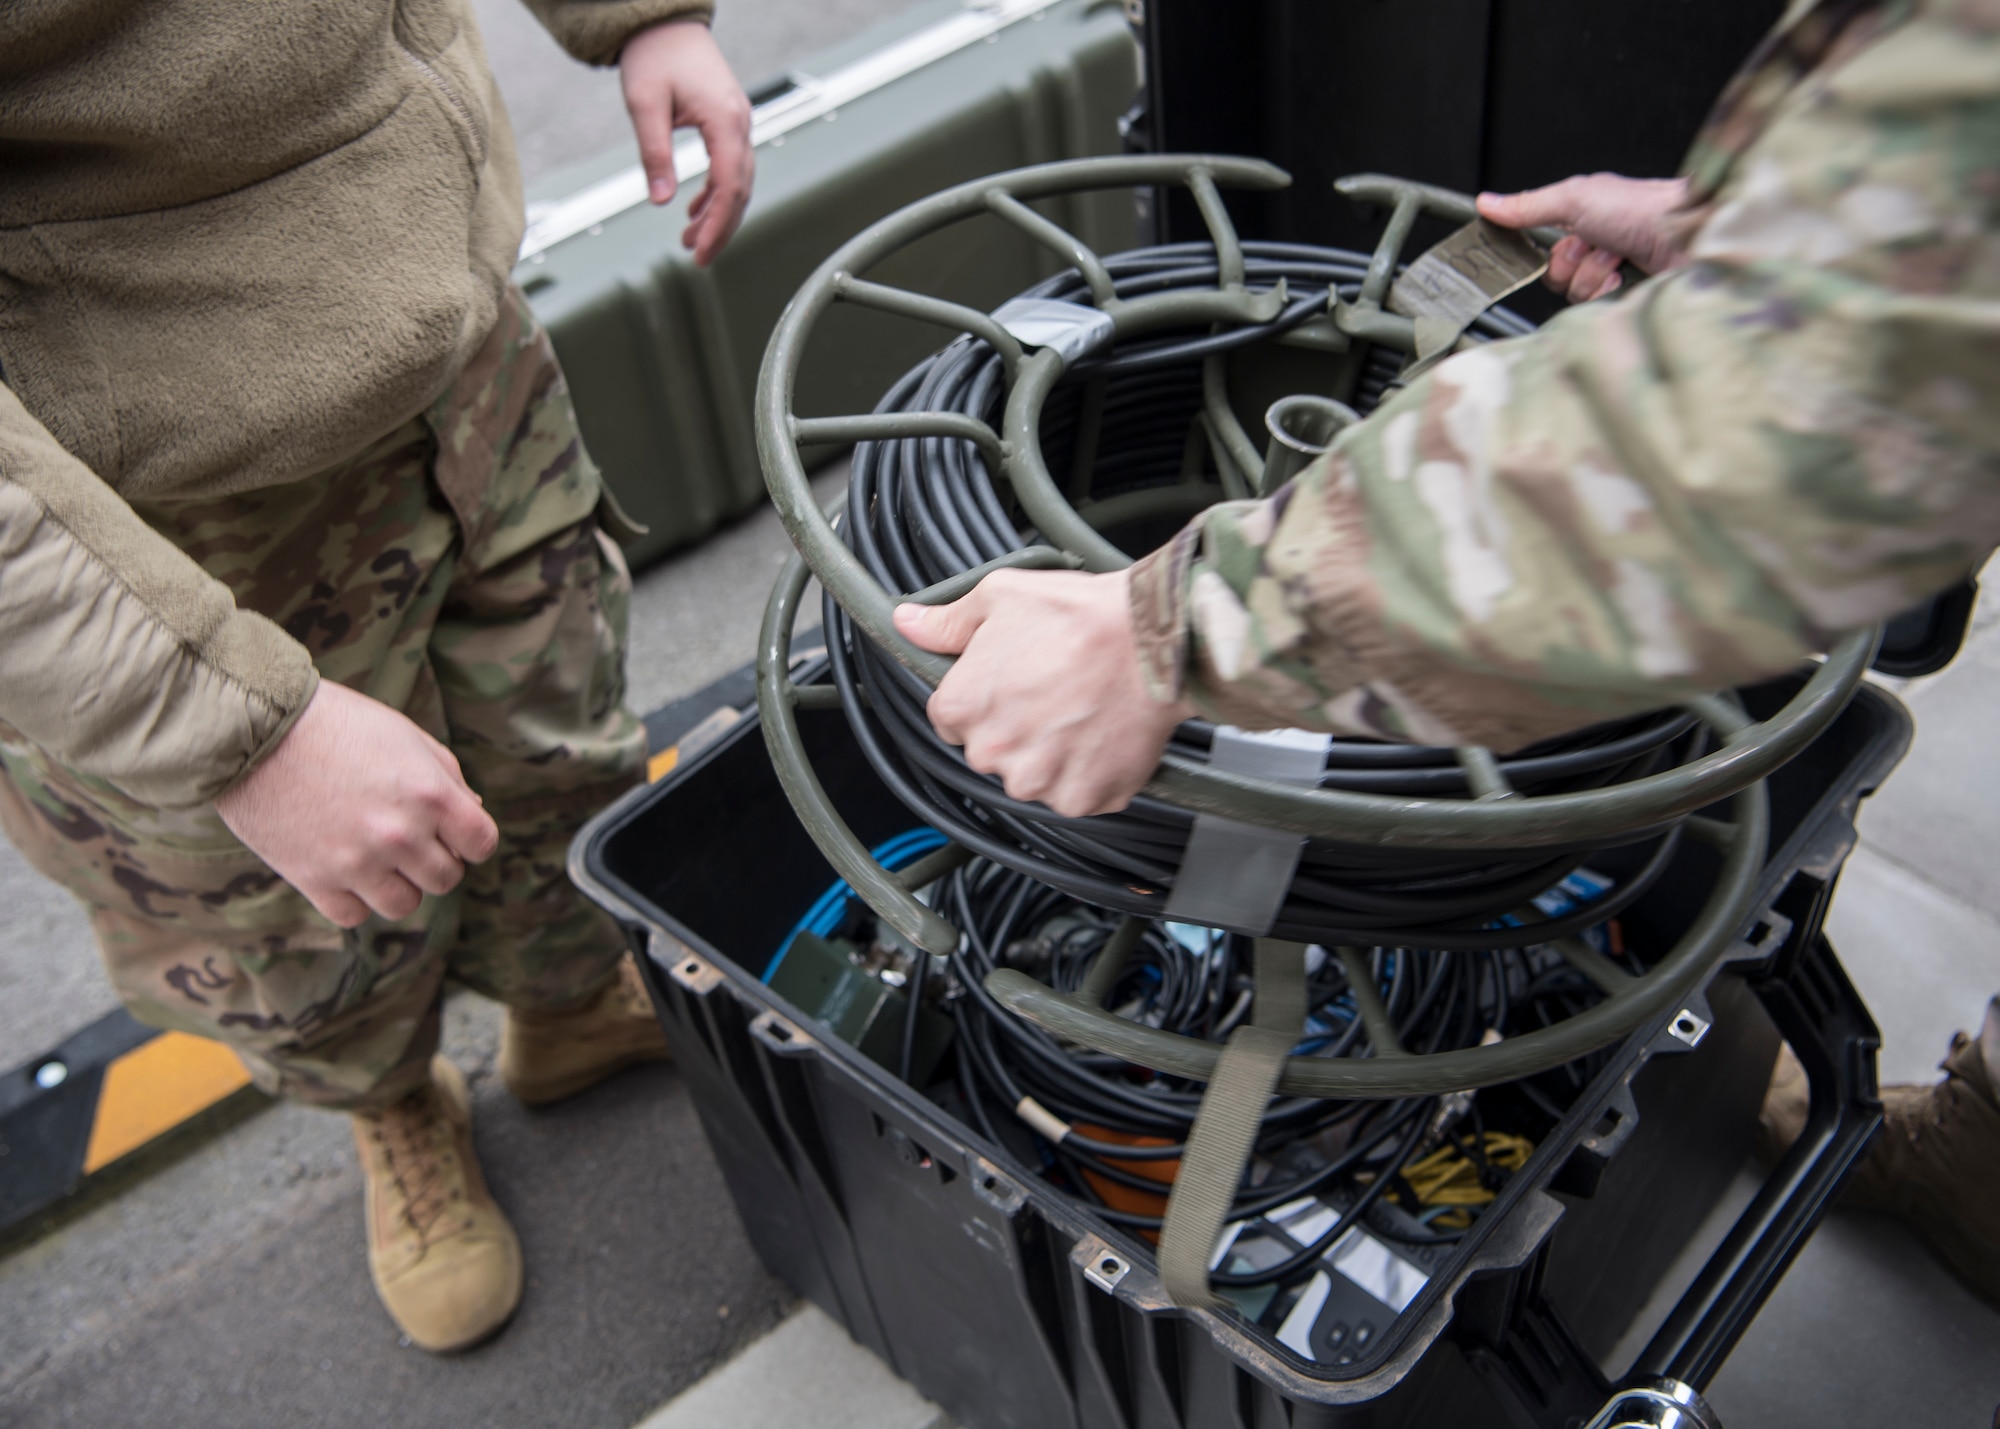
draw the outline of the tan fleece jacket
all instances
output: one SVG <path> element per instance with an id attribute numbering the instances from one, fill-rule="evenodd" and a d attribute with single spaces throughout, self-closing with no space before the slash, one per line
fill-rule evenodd
<path id="1" fill-rule="evenodd" d="M 492 325 L 522 235 L 522 198 L 511 133 L 465 0 L 13 0 L 0 4 L 0 544 L 0 719 L 61 759 L 161 808 L 205 804 L 247 771 L 304 706 L 317 682 L 306 651 L 264 618 L 236 609 L 227 591 L 139 520 L 125 500 L 193 498 L 280 484 L 339 462 L 422 410 L 454 377 Z M 709 14 L 708 0 L 527 0 L 560 43 L 585 62 L 611 64 L 632 32 L 663 19 Z"/>

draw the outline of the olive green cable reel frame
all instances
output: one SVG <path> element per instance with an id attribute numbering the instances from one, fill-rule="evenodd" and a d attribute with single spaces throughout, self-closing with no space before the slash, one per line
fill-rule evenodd
<path id="1" fill-rule="evenodd" d="M 797 550 L 771 593 L 759 644 L 758 697 L 766 743 L 784 790 L 823 855 L 877 915 L 920 948 L 942 957 L 959 946 L 960 932 L 914 893 L 972 856 L 952 845 L 895 874 L 881 868 L 836 812 L 804 751 L 796 709 L 839 705 L 835 688 L 794 684 L 788 671 L 792 629 L 808 581 L 815 575 L 861 635 L 934 687 L 952 662 L 904 641 L 891 622 L 897 603 L 955 600 L 995 568 L 1116 570 L 1130 563 L 1064 495 L 1040 449 L 1042 406 L 1066 368 L 1058 348 L 1025 344 L 990 314 L 859 277 L 897 249 L 961 221 L 990 214 L 1013 224 L 1081 274 L 1114 343 L 1165 330 L 1271 323 L 1286 302 L 1283 290 L 1252 291 L 1221 189 L 1280 189 L 1290 179 L 1267 163 L 1234 157 L 1160 155 L 1081 160 L 1014 170 L 947 190 L 887 216 L 827 258 L 785 309 L 765 354 L 755 404 L 759 455 L 774 502 Z M 1717 750 L 1678 767 L 1601 789 L 1535 796 L 1512 791 L 1489 750 L 1457 750 L 1474 798 L 1420 798 L 1324 789 L 1231 773 L 1169 752 L 1146 792 L 1177 808 L 1303 838 L 1436 851 L 1545 849 L 1681 822 L 1722 857 L 1712 893 L 1676 945 L 1644 975 L 1631 975 L 1574 938 L 1552 944 L 1605 995 L 1597 1004 L 1544 1030 L 1480 1046 L 1428 1054 L 1406 1053 L 1367 976 L 1353 984 L 1375 1055 L 1365 1059 L 1289 1055 L 1303 1021 L 1304 965 L 1297 944 L 1258 943 L 1256 1015 L 1221 1046 L 1116 1018 L 1087 989 L 1107 987 L 1129 938 L 1113 937 L 1080 995 L 1065 995 L 1010 968 L 993 971 L 985 988 L 998 1003 L 1064 1041 L 1210 1086 L 1169 1212 L 1161 1259 L 1171 1295 L 1183 1304 L 1209 1303 L 1205 1263 L 1269 1095 L 1383 1099 L 1439 1094 L 1515 1080 L 1567 1063 L 1674 1014 L 1705 981 L 1751 916 L 1768 843 L 1769 807 L 1762 781 L 1826 729 L 1863 677 L 1877 637 L 1871 632 L 1845 638 L 1777 715 L 1755 723 L 1726 695 L 1686 702 L 1718 739 Z M 921 591 L 891 593 L 873 578 L 811 498 L 801 447 L 922 437 L 968 440 L 1044 540 Z M 1000 429 L 960 412 L 906 412 L 805 419 L 791 411 L 796 379 L 814 324 L 843 301 L 983 338 L 1003 360 L 1007 390 Z M 1189 188 L 1217 251 L 1217 286 L 1120 298 L 1099 255 L 1029 204 L 1083 190 L 1173 185 Z M 1420 216 L 1469 224 L 1474 208 L 1467 197 L 1396 179 L 1365 176 L 1340 182 L 1349 196 L 1390 210 L 1357 299 L 1331 297 L 1326 319 L 1352 342 L 1388 345 L 1421 362 L 1445 355 L 1456 342 L 1384 306 L 1408 237 Z M 1352 414 L 1322 398 L 1295 399 L 1291 421 L 1274 412 L 1269 450 L 1259 450 L 1230 408 L 1212 357 L 1203 394 L 1226 494 L 1264 490 L 1295 471 L 1301 457 Z M 1727 801 L 1727 819 L 1696 813 Z"/>

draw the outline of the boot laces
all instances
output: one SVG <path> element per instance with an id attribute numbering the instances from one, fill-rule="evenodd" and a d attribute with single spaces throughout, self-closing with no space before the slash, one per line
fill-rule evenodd
<path id="1" fill-rule="evenodd" d="M 382 1149 L 392 1182 L 401 1202 L 401 1217 L 425 1245 L 457 1193 L 444 1165 L 447 1153 L 439 1143 L 447 1132 L 446 1119 L 435 1091 L 425 1088 L 375 1117 L 375 1136 Z"/>

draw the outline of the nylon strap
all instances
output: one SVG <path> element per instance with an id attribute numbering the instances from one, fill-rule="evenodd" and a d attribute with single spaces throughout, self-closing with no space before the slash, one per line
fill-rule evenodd
<path id="1" fill-rule="evenodd" d="M 1306 949 L 1304 944 L 1260 937 L 1254 944 L 1255 999 L 1251 1019 L 1251 1025 L 1287 1034 L 1296 1042 L 1303 1032 L 1308 1009 L 1308 995 L 1306 981 Z"/>
<path id="2" fill-rule="evenodd" d="M 1189 1136 L 1163 1221 L 1159 1259 L 1163 1284 L 1171 1301 L 1186 1308 L 1219 1308 L 1224 1302 L 1209 1289 L 1210 1260 L 1229 1213 L 1286 1059 L 1302 1033 L 1307 1006 L 1304 945 L 1259 938 L 1255 946 L 1255 997 L 1252 1024 L 1238 1029 L 1223 1048 Z"/>
<path id="3" fill-rule="evenodd" d="M 1392 287 L 1387 304 L 1390 310 L 1414 318 L 1416 345 L 1413 364 L 1402 376 L 1410 381 L 1449 355 L 1469 326 L 1492 305 L 1539 278 L 1548 268 L 1548 257 L 1525 235 L 1476 218 L 1412 262 Z"/>

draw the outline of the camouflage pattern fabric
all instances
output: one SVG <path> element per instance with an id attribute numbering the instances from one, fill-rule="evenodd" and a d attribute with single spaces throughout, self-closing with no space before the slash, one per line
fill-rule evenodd
<path id="1" fill-rule="evenodd" d="M 499 851 L 447 898 L 428 897 L 410 918 L 338 930 L 235 840 L 211 809 L 169 814 L 137 803 L 0 728 L 0 820 L 19 849 L 86 903 L 114 986 L 140 1020 L 229 1042 L 267 1090 L 330 1107 L 384 1105 L 423 1083 L 437 1039 L 441 984 L 447 975 L 513 1007 L 556 1011 L 588 999 L 613 976 L 624 945 L 613 923 L 577 894 L 564 873 L 567 845 L 581 821 L 641 778 L 645 733 L 623 703 L 623 661 L 631 578 L 599 524 L 600 478 L 582 448 L 566 388 L 547 339 L 516 292 L 504 306 L 499 326 L 452 389 L 427 412 L 341 466 L 308 479 L 222 499 L 139 506 L 140 515 L 232 588 L 239 605 L 267 614 L 308 648 L 320 673 L 403 711 L 451 748 L 500 829 Z"/>
<path id="2" fill-rule="evenodd" d="M 1218 720 L 1507 749 L 1574 727 L 1778 673 L 1845 633 L 1892 616 L 1977 569 L 2000 534 L 2000 2 L 1959 0 L 1868 6 L 1838 2 L 1795 7 L 1696 144 L 1690 266 L 1560 315 L 1535 335 L 1461 353 L 1401 391 L 1272 499 L 1218 505 L 1135 569 L 1131 595 L 1149 682 L 1159 698 L 1185 692 Z"/>

